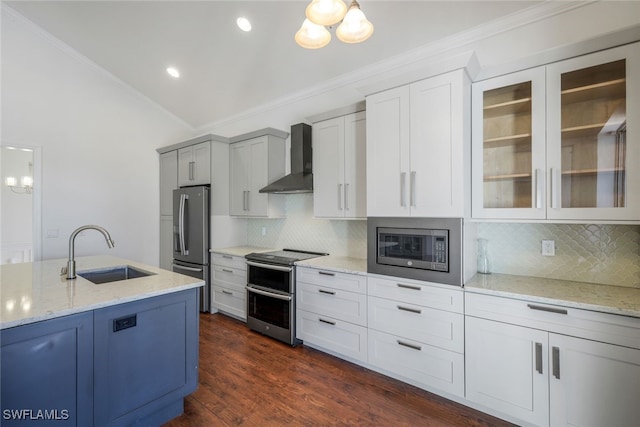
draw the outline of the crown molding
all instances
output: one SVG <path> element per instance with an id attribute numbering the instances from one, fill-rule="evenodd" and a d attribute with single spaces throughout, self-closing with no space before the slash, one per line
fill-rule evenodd
<path id="1" fill-rule="evenodd" d="M 199 126 L 195 130 L 203 133 L 207 130 L 230 125 L 255 116 L 276 110 L 287 105 L 300 102 L 347 87 L 353 87 L 363 96 L 379 91 L 453 70 L 457 68 L 465 68 L 472 79 L 480 72 L 479 64 L 472 51 L 451 55 L 451 52 L 487 38 L 579 8 L 589 5 L 597 0 L 587 1 L 546 1 L 463 32 L 436 41 L 365 67 L 355 70 L 306 89 L 287 95 L 237 114 Z"/>

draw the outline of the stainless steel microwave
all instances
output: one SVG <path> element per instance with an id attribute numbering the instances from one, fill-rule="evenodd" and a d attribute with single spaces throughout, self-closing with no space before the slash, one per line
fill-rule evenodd
<path id="1" fill-rule="evenodd" d="M 367 237 L 368 245 L 367 268 L 368 272 L 373 273 L 454 285 L 462 286 L 462 231 L 463 223 L 461 218 L 403 218 L 369 217 L 367 221 Z"/>

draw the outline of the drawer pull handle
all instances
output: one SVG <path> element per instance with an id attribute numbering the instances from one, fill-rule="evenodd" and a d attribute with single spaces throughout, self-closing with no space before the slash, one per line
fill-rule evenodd
<path id="1" fill-rule="evenodd" d="M 558 347 L 552 347 L 552 372 L 553 376 L 557 379 L 560 379 L 560 356 L 559 351 L 560 351 Z"/>
<path id="2" fill-rule="evenodd" d="M 229 259 L 233 259 L 233 257 L 228 255 L 222 255 L 222 258 Z"/>
<path id="3" fill-rule="evenodd" d="M 323 289 L 319 289 L 319 292 L 324 294 L 335 295 L 335 292 L 333 291 L 328 291 Z"/>
<path id="4" fill-rule="evenodd" d="M 223 290 L 222 289 L 222 293 L 225 294 L 229 295 L 233 295 L 233 293 L 229 291 Z"/>
<path id="5" fill-rule="evenodd" d="M 539 374 L 543 374 L 542 361 L 542 343 L 535 342 L 535 356 L 536 370 Z"/>
<path id="6" fill-rule="evenodd" d="M 567 315 L 568 313 L 567 309 L 562 309 L 550 307 L 528 304 L 527 306 L 529 309 L 543 311 L 559 314 Z"/>
<path id="7" fill-rule="evenodd" d="M 407 289 L 420 291 L 421 289 L 421 287 L 417 286 L 408 285 L 400 283 L 397 283 L 396 286 L 402 288 Z"/>
<path id="8" fill-rule="evenodd" d="M 421 346 L 416 345 L 404 342 L 400 340 L 397 340 L 397 343 L 402 346 L 413 349 L 419 351 L 421 351 Z"/>
<path id="9" fill-rule="evenodd" d="M 222 271 L 225 272 L 229 273 L 233 273 L 233 270 L 223 268 Z"/>
<path id="10" fill-rule="evenodd" d="M 333 276 L 331 277 L 335 276 L 335 273 L 326 272 L 322 271 L 319 271 L 318 274 L 328 276 Z"/>
<path id="11" fill-rule="evenodd" d="M 409 312 L 417 314 L 421 314 L 421 310 L 408 307 L 406 307 L 398 305 L 397 308 L 400 310 Z"/>
<path id="12" fill-rule="evenodd" d="M 336 322 L 320 318 L 318 320 L 323 323 L 329 324 L 330 325 L 335 326 Z"/>

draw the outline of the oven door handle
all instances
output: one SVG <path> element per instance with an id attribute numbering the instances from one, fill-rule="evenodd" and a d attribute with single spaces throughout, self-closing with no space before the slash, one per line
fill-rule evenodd
<path id="1" fill-rule="evenodd" d="M 282 295 L 265 291 L 251 287 L 247 286 L 244 288 L 249 292 L 277 299 L 287 301 L 291 301 L 292 297 L 289 295 Z"/>
<path id="2" fill-rule="evenodd" d="M 290 272 L 294 269 L 291 267 L 286 267 L 268 264 L 257 263 L 252 261 L 247 260 L 246 263 L 247 265 L 262 268 L 286 272 Z"/>

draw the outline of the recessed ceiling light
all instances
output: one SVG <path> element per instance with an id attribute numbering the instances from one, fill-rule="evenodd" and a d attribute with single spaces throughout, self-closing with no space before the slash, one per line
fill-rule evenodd
<path id="1" fill-rule="evenodd" d="M 174 78 L 178 78 L 180 77 L 180 73 L 179 72 L 176 68 L 172 67 L 168 67 L 166 70 L 168 74 Z"/>
<path id="2" fill-rule="evenodd" d="M 252 27 L 250 22 L 247 18 L 243 17 L 239 17 L 237 20 L 237 24 L 239 28 L 243 31 L 247 32 L 251 31 Z"/>

